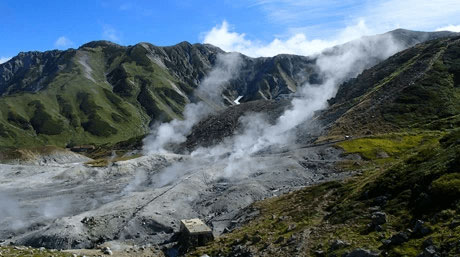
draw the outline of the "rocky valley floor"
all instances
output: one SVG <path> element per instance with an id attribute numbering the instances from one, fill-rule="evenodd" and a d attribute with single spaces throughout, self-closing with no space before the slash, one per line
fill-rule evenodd
<path id="1" fill-rule="evenodd" d="M 0 180 L 2 211 L 0 238 L 5 238 L 3 245 L 13 244 L 54 249 L 88 249 L 108 246 L 113 250 L 120 250 L 125 254 L 136 249 L 152 249 L 158 252 L 161 247 L 173 245 L 181 219 L 200 218 L 210 226 L 216 236 L 248 220 L 248 215 L 241 215 L 245 208 L 258 201 L 322 182 L 346 178 L 352 173 L 339 170 L 336 163 L 341 160 L 341 151 L 331 145 L 316 146 L 309 146 L 283 150 L 282 153 L 265 153 L 239 160 L 229 161 L 225 156 L 211 158 L 193 158 L 187 155 L 163 154 L 154 155 L 113 163 L 106 167 L 90 167 L 82 162 L 66 163 L 52 163 L 37 165 L 14 165 L 0 164 Z"/>

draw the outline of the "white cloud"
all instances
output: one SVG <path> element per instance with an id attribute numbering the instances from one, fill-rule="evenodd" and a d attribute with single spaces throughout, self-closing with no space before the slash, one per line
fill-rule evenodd
<path id="1" fill-rule="evenodd" d="M 349 0 L 252 0 L 253 4 L 252 6 L 259 6 L 267 15 L 270 21 L 287 24 L 292 23 L 296 23 L 304 21 L 307 19 L 316 20 L 327 18 L 326 20 L 343 15 L 343 14 L 351 12 L 356 5 L 362 5 L 363 1 Z"/>
<path id="2" fill-rule="evenodd" d="M 220 25 L 216 26 L 205 34 L 203 42 L 211 44 L 219 47 L 225 51 L 236 51 L 252 57 L 267 56 L 273 56 L 279 54 L 287 54 L 310 55 L 318 53 L 326 48 L 352 40 L 359 37 L 370 33 L 370 31 L 363 20 L 354 25 L 345 28 L 337 35 L 335 39 L 330 40 L 314 39 L 308 39 L 306 35 L 302 33 L 297 33 L 285 39 L 275 38 L 270 43 L 265 43 L 258 41 L 253 41 L 246 39 L 246 34 L 240 34 L 236 32 L 230 31 L 229 24 L 225 21 Z"/>
<path id="3" fill-rule="evenodd" d="M 327 30 L 340 25 L 351 20 L 364 19 L 369 26 L 378 32 L 382 32 L 400 27 L 406 29 L 432 31 L 437 28 L 451 24 L 460 24 L 460 5 L 458 0 L 386 0 L 287 0 L 252 0 L 253 6 L 259 7 L 267 16 L 272 22 L 293 26 L 305 27 L 306 25 L 313 26 L 320 21 L 322 28 Z"/>
<path id="4" fill-rule="evenodd" d="M 441 29 L 456 31 L 460 31 L 460 25 L 454 26 L 449 24 L 460 24 L 460 6 L 457 0 L 439 0 L 435 1 L 427 0 L 378 0 L 372 1 L 342 0 L 252 0 L 252 7 L 261 8 L 266 14 L 268 18 L 279 25 L 284 25 L 287 36 L 274 36 L 270 42 L 263 42 L 256 40 L 250 40 L 245 33 L 239 33 L 233 30 L 226 21 L 205 33 L 203 42 L 215 45 L 226 51 L 236 51 L 253 57 L 262 56 L 271 56 L 284 53 L 288 54 L 311 55 L 317 53 L 326 48 L 367 35 L 377 34 L 400 28 L 415 30 L 430 31 Z"/>
<path id="5" fill-rule="evenodd" d="M 60 48 L 67 48 L 73 46 L 74 44 L 71 40 L 64 36 L 60 36 L 54 43 L 55 47 Z"/>
<path id="6" fill-rule="evenodd" d="M 13 57 L 0 57 L 0 64 L 4 63 L 11 59 Z"/>
<path id="7" fill-rule="evenodd" d="M 369 6 L 365 9 L 360 14 L 365 20 L 369 22 L 369 25 L 381 31 L 397 28 L 402 28 L 416 30 L 432 31 L 442 26 L 449 24 L 460 24 L 460 6 L 458 0 L 439 0 L 435 1 L 429 0 L 406 0 L 402 1 L 398 0 L 385 0 Z"/>
<path id="8" fill-rule="evenodd" d="M 103 30 L 102 37 L 107 40 L 109 40 L 115 42 L 120 42 L 120 34 L 116 29 L 109 25 L 103 25 Z"/>
<path id="9" fill-rule="evenodd" d="M 436 29 L 436 31 L 445 31 L 460 32 L 460 25 L 450 25 Z"/>

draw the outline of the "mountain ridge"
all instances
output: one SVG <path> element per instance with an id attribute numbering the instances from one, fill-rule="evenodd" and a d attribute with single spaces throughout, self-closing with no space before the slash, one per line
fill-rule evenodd
<path id="1" fill-rule="evenodd" d="M 2 146 L 27 146 L 52 144 L 60 146 L 80 144 L 99 144 L 114 143 L 146 134 L 151 124 L 181 118 L 184 106 L 189 102 L 198 101 L 200 96 L 195 95 L 196 88 L 216 64 L 217 55 L 225 53 L 220 49 L 208 44 L 191 44 L 185 41 L 173 46 L 161 47 L 144 42 L 131 46 L 123 46 L 107 41 L 91 41 L 76 49 L 21 53 L 7 62 L 0 65 L 0 103 L 3 107 L 0 111 L 0 142 Z M 241 102 L 268 99 L 275 99 L 296 92 L 297 88 L 306 82 L 313 84 L 320 83 L 322 78 L 318 73 L 315 57 L 308 57 L 284 54 L 273 57 L 252 58 L 240 54 L 242 61 L 237 76 L 228 81 L 222 96 L 225 105 L 233 105 L 232 101 L 242 95 Z M 403 41 L 410 44 L 434 37 L 444 36 L 452 34 L 447 32 L 427 33 L 398 30 L 389 33 L 403 34 Z M 370 66 L 381 60 L 376 58 L 363 65 Z M 383 35 L 377 35 L 370 42 L 378 42 Z M 364 45 L 363 51 L 371 51 L 370 46 Z M 336 47 L 334 51 L 342 49 Z"/>

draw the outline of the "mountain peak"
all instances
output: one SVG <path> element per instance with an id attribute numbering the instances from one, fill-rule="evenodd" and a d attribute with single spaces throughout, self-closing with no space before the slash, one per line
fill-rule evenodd
<path id="1" fill-rule="evenodd" d="M 116 47 L 120 48 L 124 47 L 120 45 L 112 42 L 111 41 L 103 40 L 95 40 L 97 41 L 92 41 L 87 43 L 80 46 L 79 49 L 86 47 L 94 48 L 99 47 Z"/>

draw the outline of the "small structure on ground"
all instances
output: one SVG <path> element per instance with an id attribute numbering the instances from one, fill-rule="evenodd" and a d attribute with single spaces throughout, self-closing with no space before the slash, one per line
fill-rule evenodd
<path id="1" fill-rule="evenodd" d="M 181 250 L 181 252 L 186 252 L 190 247 L 201 246 L 205 245 L 208 241 L 209 242 L 215 239 L 214 238 L 212 231 L 202 220 L 195 218 L 196 219 L 181 220 L 180 231 L 180 237 L 179 241 Z"/>

